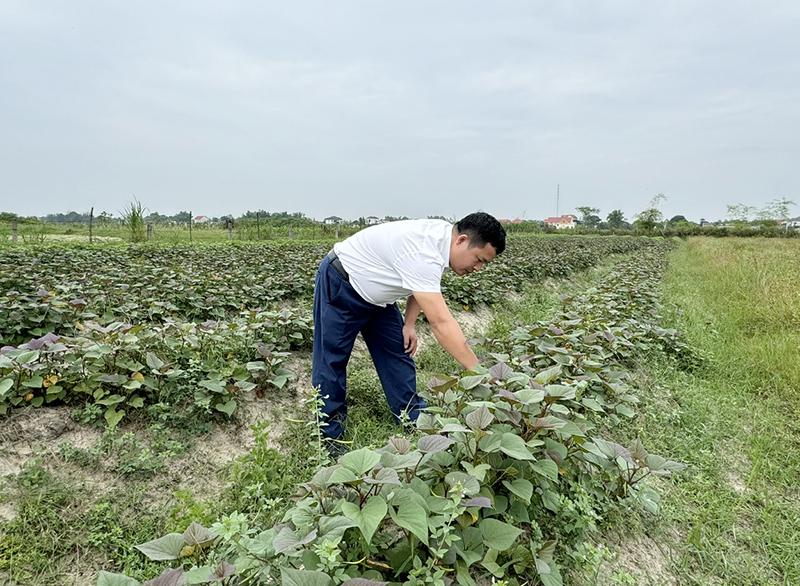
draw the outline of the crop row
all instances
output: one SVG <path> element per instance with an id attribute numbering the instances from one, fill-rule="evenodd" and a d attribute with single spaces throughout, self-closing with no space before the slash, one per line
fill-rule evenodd
<path id="1" fill-rule="evenodd" d="M 663 350 L 688 361 L 692 355 L 675 332 L 659 327 L 657 288 L 664 262 L 665 244 L 659 244 L 621 264 L 601 283 L 582 296 L 564 301 L 563 313 L 554 320 L 522 327 L 505 339 L 485 341 L 497 363 L 493 367 L 433 381 L 427 394 L 429 408 L 418 420 L 414 438 L 396 437 L 379 449 L 364 448 L 345 454 L 334 464 L 323 467 L 300 488 L 299 499 L 275 527 L 258 530 L 235 512 L 208 529 L 193 524 L 184 534 L 174 533 L 136 547 L 153 560 L 181 560 L 181 566 L 167 571 L 159 579 L 205 584 L 237 574 L 245 582 L 296 584 L 316 586 L 401 583 L 407 585 L 456 583 L 468 586 L 500 579 L 510 586 L 534 583 L 535 577 L 546 586 L 561 586 L 563 561 L 580 556 L 579 545 L 620 502 L 635 500 L 652 512 L 658 508 L 658 495 L 642 481 L 649 476 L 666 476 L 683 466 L 647 451 L 637 440 L 627 447 L 603 437 L 622 418 L 634 418 L 638 401 L 629 370 L 634 361 Z M 125 577 L 102 573 L 98 585 L 116 584 Z"/>
<path id="2" fill-rule="evenodd" d="M 278 302 L 293 299 L 309 299 L 312 293 L 314 272 L 328 245 L 303 243 L 271 244 L 156 247 L 150 246 L 111 247 L 107 248 L 59 247 L 6 249 L 0 253 L 0 345 L 20 344 L 49 333 L 60 335 L 75 335 L 79 323 L 93 321 L 105 326 L 115 322 L 138 324 L 226 319 L 244 310 L 273 308 Z M 593 265 L 609 254 L 630 252 L 651 246 L 653 241 L 643 238 L 571 238 L 511 238 L 507 251 L 485 270 L 465 278 L 446 275 L 443 284 L 444 293 L 451 302 L 469 308 L 479 304 L 492 304 L 511 291 L 521 290 L 527 283 L 550 277 L 559 277 Z"/>
<path id="3" fill-rule="evenodd" d="M 5 347 L 0 355 L 0 415 L 18 406 L 64 403 L 80 406 L 86 421 L 103 416 L 112 428 L 128 413 L 140 410 L 187 409 L 205 413 L 219 412 L 230 416 L 236 411 L 240 396 L 251 393 L 261 394 L 284 387 L 291 373 L 283 367 L 287 350 L 310 346 L 311 319 L 301 312 L 285 309 L 280 311 L 248 311 L 229 321 L 185 322 L 167 322 L 156 325 L 134 325 L 117 322 L 105 326 L 92 322 L 79 324 L 79 334 L 62 336 L 51 333 L 16 347 Z"/>

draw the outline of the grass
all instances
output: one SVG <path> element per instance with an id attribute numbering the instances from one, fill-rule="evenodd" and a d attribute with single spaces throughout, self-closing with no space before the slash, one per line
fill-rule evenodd
<path id="1" fill-rule="evenodd" d="M 656 540 L 669 546 L 672 557 L 670 571 L 681 584 L 800 584 L 800 342 L 800 242 L 787 240 L 694 238 L 674 251 L 664 285 L 665 300 L 674 306 L 669 320 L 686 334 L 690 343 L 708 358 L 706 366 L 695 373 L 685 372 L 659 360 L 646 369 L 645 415 L 630 432 L 639 436 L 648 448 L 689 464 L 689 469 L 672 482 L 663 484 L 663 515 L 658 521 L 644 520 L 643 529 Z"/>

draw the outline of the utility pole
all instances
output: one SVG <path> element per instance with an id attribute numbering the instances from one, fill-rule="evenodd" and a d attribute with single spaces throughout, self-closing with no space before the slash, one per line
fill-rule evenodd
<path id="1" fill-rule="evenodd" d="M 559 209 L 560 189 L 560 184 L 557 184 L 557 188 L 556 205 L 556 217 L 560 216 L 559 215 Z"/>

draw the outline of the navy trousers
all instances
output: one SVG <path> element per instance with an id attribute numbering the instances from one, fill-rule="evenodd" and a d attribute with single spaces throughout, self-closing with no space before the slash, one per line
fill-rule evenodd
<path id="1" fill-rule="evenodd" d="M 312 366 L 312 385 L 317 388 L 324 402 L 323 413 L 328 425 L 323 428 L 323 435 L 334 439 L 342 437 L 347 412 L 346 395 L 346 369 L 357 334 L 361 333 L 370 353 L 392 413 L 399 419 L 404 410 L 412 421 L 426 405 L 416 391 L 416 369 L 414 361 L 404 350 L 402 330 L 403 318 L 396 304 L 380 307 L 367 302 L 354 289 L 330 264 L 327 257 L 319 264 L 314 293 L 314 328 Z"/>

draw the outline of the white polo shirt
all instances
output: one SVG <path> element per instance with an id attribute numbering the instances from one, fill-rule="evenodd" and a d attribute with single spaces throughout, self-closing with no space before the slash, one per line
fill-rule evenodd
<path id="1" fill-rule="evenodd" d="M 353 287 L 363 299 L 375 305 L 385 306 L 410 295 L 414 292 L 441 292 L 441 276 L 448 267 L 453 225 L 446 221 L 423 219 L 389 222 L 364 229 L 343 241 L 334 245 L 334 250 L 348 274 Z"/>

